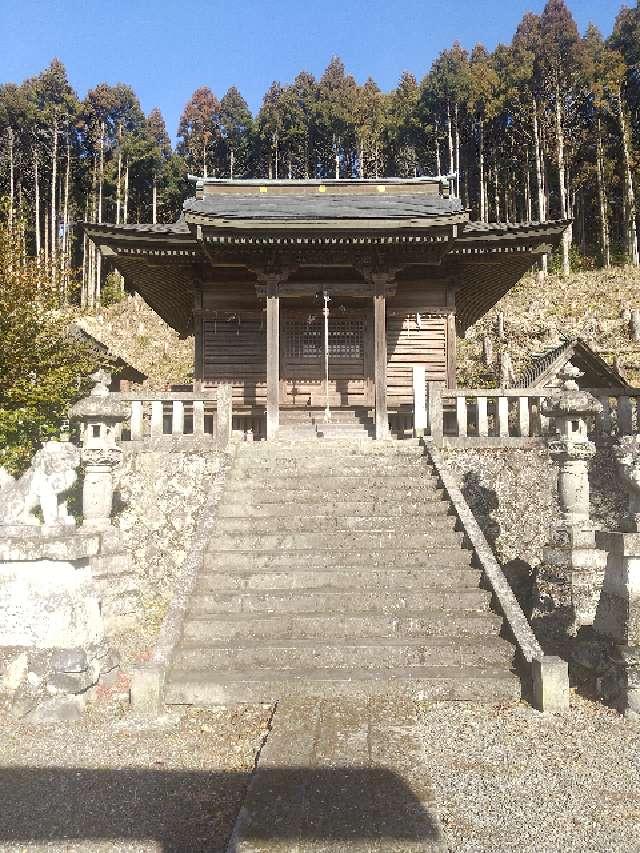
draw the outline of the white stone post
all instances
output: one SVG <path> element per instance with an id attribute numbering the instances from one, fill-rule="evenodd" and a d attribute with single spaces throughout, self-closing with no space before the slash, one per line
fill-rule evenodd
<path id="1" fill-rule="evenodd" d="M 441 445 L 443 440 L 443 410 L 442 391 L 443 383 L 439 381 L 429 381 L 428 386 L 428 405 L 430 434 L 433 441 L 436 445 Z"/>
<path id="2" fill-rule="evenodd" d="M 223 451 L 227 449 L 231 440 L 232 428 L 232 386 L 229 384 L 220 384 L 217 389 L 217 426 L 216 428 L 218 449 Z"/>
<path id="3" fill-rule="evenodd" d="M 426 371 L 424 366 L 420 365 L 413 365 L 413 388 L 414 410 L 414 427 L 413 431 L 414 437 L 424 437 L 426 430 Z"/>

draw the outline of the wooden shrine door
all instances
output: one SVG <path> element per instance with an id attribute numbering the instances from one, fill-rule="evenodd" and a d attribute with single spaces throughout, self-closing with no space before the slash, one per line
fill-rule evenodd
<path id="1" fill-rule="evenodd" d="M 322 407 L 326 404 L 327 390 L 325 379 L 325 334 L 322 307 L 314 310 L 284 309 L 281 323 L 281 406 L 310 407 Z M 342 309 L 329 316 L 328 329 L 329 379 L 328 390 L 330 407 L 366 405 L 373 405 L 373 357 L 372 318 L 364 305 L 359 309 Z"/>

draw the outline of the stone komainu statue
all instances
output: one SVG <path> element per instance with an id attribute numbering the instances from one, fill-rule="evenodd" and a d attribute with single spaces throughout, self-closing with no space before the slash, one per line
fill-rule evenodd
<path id="1" fill-rule="evenodd" d="M 80 453 L 76 447 L 66 442 L 49 441 L 35 454 L 30 469 L 21 477 L 15 480 L 5 469 L 0 467 L 0 524 L 21 524 L 39 527 L 41 521 L 32 513 L 40 507 L 45 526 L 70 525 L 75 523 L 67 514 L 66 502 L 59 502 L 59 496 L 70 488 L 77 479 L 77 469 L 80 463 Z"/>

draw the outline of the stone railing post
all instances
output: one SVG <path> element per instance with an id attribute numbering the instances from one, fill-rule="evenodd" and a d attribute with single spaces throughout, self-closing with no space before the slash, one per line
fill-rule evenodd
<path id="1" fill-rule="evenodd" d="M 554 420 L 559 433 L 549 440 L 549 452 L 558 465 L 558 489 L 560 508 L 560 518 L 552 528 L 549 545 L 544 549 L 544 561 L 567 574 L 570 583 L 572 608 L 570 632 L 575 634 L 581 627 L 593 625 L 604 576 L 606 554 L 596 548 L 595 529 L 590 520 L 588 465 L 595 452 L 595 445 L 588 440 L 587 419 L 601 411 L 601 404 L 591 394 L 579 390 L 575 379 L 583 374 L 569 363 L 559 374 L 563 383 L 560 392 L 546 400 L 541 413 Z"/>
<path id="2" fill-rule="evenodd" d="M 613 698 L 621 710 L 640 715 L 640 436 L 622 437 L 614 452 L 619 477 L 628 494 L 628 512 L 624 525 L 624 530 L 619 532 L 603 532 L 598 534 L 598 544 L 608 553 L 607 566 L 594 627 L 600 635 L 613 642 L 613 651 L 610 655 L 613 663 L 613 683 L 608 685 L 608 698 Z"/>
<path id="3" fill-rule="evenodd" d="M 414 416 L 413 433 L 414 437 L 424 437 L 426 430 L 427 413 L 426 408 L 426 371 L 424 366 L 420 365 L 413 365 L 413 388 Z"/>
<path id="4" fill-rule="evenodd" d="M 79 419 L 83 422 L 81 461 L 84 468 L 83 497 L 83 507 L 84 527 L 89 530 L 104 531 L 111 527 L 111 517 L 113 497 L 113 469 L 120 463 L 122 451 L 117 442 L 122 422 L 127 414 L 126 406 L 118 400 L 111 397 L 107 386 L 111 379 L 110 374 L 99 370 L 93 377 L 96 384 L 90 395 L 73 406 L 70 413 L 72 418 Z"/>
<path id="5" fill-rule="evenodd" d="M 227 449 L 231 441 L 232 427 L 232 386 L 229 384 L 220 384 L 217 390 L 217 441 L 218 449 L 223 451 Z"/>
<path id="6" fill-rule="evenodd" d="M 437 446 L 441 445 L 443 440 L 443 424 L 444 423 L 442 393 L 443 383 L 439 381 L 429 381 L 428 386 L 428 407 L 430 434 L 433 441 Z"/>

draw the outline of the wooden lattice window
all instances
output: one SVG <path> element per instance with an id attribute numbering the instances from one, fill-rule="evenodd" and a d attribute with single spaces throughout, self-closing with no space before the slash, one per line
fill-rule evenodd
<path id="1" fill-rule="evenodd" d="M 289 320 L 286 324 L 286 356 L 291 359 L 316 359 L 324 356 L 324 319 L 315 317 L 308 320 Z M 363 354 L 364 321 L 359 319 L 329 318 L 328 343 L 329 357 L 333 359 L 360 359 Z"/>

